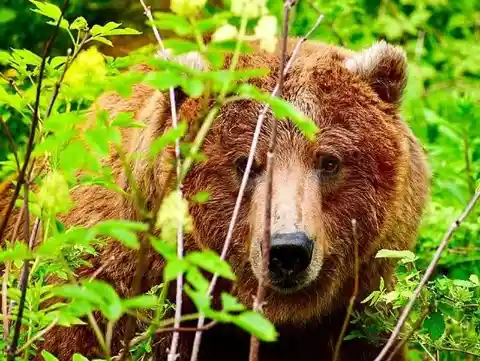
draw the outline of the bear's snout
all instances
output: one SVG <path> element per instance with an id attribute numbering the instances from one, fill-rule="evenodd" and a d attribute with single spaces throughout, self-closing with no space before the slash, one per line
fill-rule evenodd
<path id="1" fill-rule="evenodd" d="M 277 233 L 272 236 L 271 243 L 269 266 L 269 276 L 273 285 L 277 288 L 285 289 L 294 288 L 301 282 L 301 276 L 310 264 L 312 257 L 314 242 L 303 232 L 293 232 L 289 233 Z"/>

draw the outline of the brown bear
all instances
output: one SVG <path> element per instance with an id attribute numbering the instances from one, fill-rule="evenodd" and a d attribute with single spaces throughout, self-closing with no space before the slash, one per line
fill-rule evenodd
<path id="1" fill-rule="evenodd" d="M 401 98 L 407 76 L 407 60 L 404 51 L 383 41 L 357 52 L 308 40 L 302 47 L 285 79 L 282 97 L 314 121 L 321 130 L 313 142 L 306 139 L 289 120 L 279 120 L 273 181 L 271 258 L 264 313 L 277 327 L 279 338 L 275 343 L 261 343 L 260 361 L 290 361 L 331 360 L 353 290 L 356 241 L 360 265 L 358 302 L 379 285 L 380 277 L 391 282 L 393 265 L 387 260 L 374 258 L 381 248 L 404 250 L 412 247 L 428 192 L 429 173 L 421 146 L 400 115 Z M 210 192 L 209 202 L 190 205 L 193 222 L 193 231 L 185 236 L 186 251 L 208 248 L 220 252 L 224 242 L 259 113 L 263 105 L 254 101 L 240 100 L 223 105 L 201 148 L 207 159 L 194 165 L 185 178 L 183 190 L 187 199 L 201 190 Z M 227 257 L 237 277 L 233 293 L 246 305 L 252 307 L 262 254 L 261 245 L 265 204 L 265 174 L 266 156 L 274 115 L 268 112 L 263 126 L 248 187 Z M 168 95 L 139 83 L 128 100 L 110 92 L 99 99 L 97 104 L 114 115 L 122 111 L 130 111 L 147 124 L 147 128 L 127 130 L 124 134 L 128 152 L 146 151 L 153 140 L 171 125 Z M 112 218 L 136 219 L 137 215 L 132 205 L 117 194 L 103 188 L 92 186 L 73 190 L 76 207 L 61 220 L 68 225 L 91 225 L 101 220 Z M 79 277 L 88 277 L 96 271 L 98 278 L 110 282 L 123 297 L 128 296 L 135 271 L 137 252 L 110 241 L 99 256 L 92 260 L 94 267 L 78 270 Z M 248 359 L 249 336 L 237 327 L 221 324 L 204 332 L 199 357 L 199 361 L 244 361 Z M 48 333 L 42 346 L 63 361 L 70 360 L 75 351 L 89 357 L 100 357 L 100 350 L 93 333 L 87 325 L 68 328 L 56 327 Z M 265 91 L 271 92 L 276 85 L 280 60 L 279 51 L 268 53 L 256 47 L 254 52 L 240 57 L 239 68 L 265 67 L 271 69 L 270 74 L 250 81 Z M 134 176 L 152 203 L 160 197 L 166 176 L 165 157 L 160 157 L 151 169 L 140 162 L 133 165 Z M 339 361 L 373 360 L 381 349 L 360 339 L 342 343 Z M 142 293 L 161 282 L 164 260 L 151 249 L 146 258 L 146 273 L 141 285 Z M 201 110 L 203 99 L 179 98 L 177 104 L 178 118 L 193 121 Z M 181 333 L 178 361 L 190 360 L 194 332 Z M 165 360 L 171 336 L 161 333 L 156 343 L 155 360 Z M 127 187 L 117 154 L 112 152 L 110 164 L 119 183 Z M 114 332 L 112 354 L 119 352 L 124 326 L 123 321 Z M 201 67 L 206 65 L 197 54 L 187 56 L 188 63 Z M 231 285 L 220 282 L 213 293 L 217 303 L 221 290 L 230 290 Z M 195 312 L 194 305 L 185 297 L 183 313 Z M 288 42 L 288 59 L 298 39 L 292 37 Z M 394 360 L 403 360 L 405 356 L 401 351 Z M 173 301 L 175 293 L 173 285 L 169 296 Z M 0 210 L 5 207 L 6 198 L 2 198 Z"/>

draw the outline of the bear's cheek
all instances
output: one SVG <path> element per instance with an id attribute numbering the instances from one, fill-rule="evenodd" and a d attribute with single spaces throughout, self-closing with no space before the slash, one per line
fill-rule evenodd
<path id="1" fill-rule="evenodd" d="M 200 192 L 208 192 L 208 198 L 206 202 L 191 202 L 189 211 L 193 221 L 193 228 L 192 237 L 195 243 L 195 248 L 210 248 L 221 254 L 226 241 L 238 191 L 238 186 L 232 176 L 228 167 L 212 166 L 207 163 L 200 167 L 194 167 L 184 181 L 184 195 L 190 199 Z M 230 238 L 227 257 L 235 265 L 244 263 L 247 258 L 249 231 L 248 215 L 249 197 L 245 197 L 236 220 L 234 231 Z"/>

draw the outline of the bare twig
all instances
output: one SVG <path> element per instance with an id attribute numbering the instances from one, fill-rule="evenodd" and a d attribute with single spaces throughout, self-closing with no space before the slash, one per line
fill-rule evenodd
<path id="1" fill-rule="evenodd" d="M 145 263 L 145 259 L 148 245 L 145 240 L 141 245 L 137 260 L 137 265 L 132 287 L 133 294 L 136 295 L 140 290 L 140 284 L 146 270 Z M 127 353 L 134 332 L 135 322 L 134 318 L 130 317 L 128 321 L 124 338 L 124 348 L 120 355 L 120 360 L 123 361 Z M 182 294 L 183 286 L 183 276 L 180 274 L 177 278 L 176 314 L 176 322 L 175 327 L 178 328 L 181 315 Z M 153 18 L 150 7 L 146 5 L 143 0 L 139 0 L 145 12 L 145 14 L 151 23 L 152 29 L 154 33 L 161 50 L 165 53 L 165 48 L 161 37 L 156 27 L 153 22 Z M 175 94 L 172 86 L 169 90 L 171 114 L 173 127 L 177 126 L 177 120 Z M 180 219 L 177 235 L 177 253 L 180 258 L 183 256 L 183 242 L 182 223 Z M 174 333 L 171 346 L 168 360 L 174 360 L 178 342 L 179 333 Z M 180 168 L 180 154 L 179 141 L 177 138 L 175 146 L 175 150 L 177 162 L 177 177 L 179 180 Z M 150 220 L 150 231 L 152 231 L 155 220 L 154 218 Z M 178 183 L 178 190 L 181 195 L 181 184 Z"/>
<path id="2" fill-rule="evenodd" d="M 465 168 L 466 172 L 467 184 L 470 196 L 471 194 L 472 196 L 475 192 L 475 188 L 474 179 L 472 176 L 472 172 L 470 159 L 469 150 L 470 149 L 468 135 L 469 137 L 469 133 L 467 129 L 464 133 L 463 138 L 464 148 Z"/>
<path id="3" fill-rule="evenodd" d="M 480 353 L 477 353 L 465 350 L 453 348 L 447 347 L 435 346 L 437 347 L 441 350 L 443 351 L 452 352 L 461 353 L 478 358 L 480 358 Z"/>
<path id="4" fill-rule="evenodd" d="M 258 116 L 257 122 L 252 141 L 246 166 L 236 200 L 223 248 L 221 254 L 221 258 L 225 259 L 232 240 L 234 228 L 237 221 L 245 191 L 248 183 L 249 177 L 261 130 L 264 120 L 269 108 L 269 104 L 265 104 Z M 296 45 L 283 72 L 284 76 L 288 73 L 299 51 L 301 46 L 318 27 L 323 19 L 323 14 L 320 14 L 315 23 L 308 33 L 299 40 Z M 195 361 L 197 360 L 201 342 L 202 332 L 200 331 L 196 333 L 193 345 L 192 353 L 190 361 Z M 208 292 L 209 296 L 212 293 L 218 278 L 218 274 L 214 274 L 209 286 Z M 201 329 L 205 321 L 203 313 L 199 318 L 197 328 Z M 278 81 L 270 96 L 275 97 L 278 95 L 279 86 Z"/>
<path id="5" fill-rule="evenodd" d="M 392 352 L 389 357 L 386 361 L 392 361 L 393 357 L 400 351 L 415 332 L 415 331 L 419 329 L 430 312 L 430 307 L 426 307 L 421 313 L 418 319 L 412 327 L 410 331 L 408 333 L 397 345 Z"/>
<path id="6" fill-rule="evenodd" d="M 5 268 L 3 276 L 2 289 L 2 304 L 3 322 L 4 336 L 4 340 L 7 342 L 9 338 L 9 327 L 8 310 L 7 297 L 8 283 L 8 279 L 10 267 L 10 262 L 6 261 L 8 262 L 5 262 Z"/>
<path id="7" fill-rule="evenodd" d="M 30 260 L 25 260 L 24 263 L 20 281 L 20 290 L 21 294 L 18 308 L 18 312 L 11 344 L 9 346 L 7 354 L 7 361 L 13 361 L 15 358 L 17 348 L 20 335 L 21 322 L 22 320 L 25 304 L 26 294 L 28 284 Z M 24 205 L 25 203 L 24 212 L 25 216 L 24 223 L 25 231 L 25 236 L 28 241 L 28 246 L 33 245 L 38 232 L 39 224 L 40 224 L 39 219 L 36 220 L 31 235 L 30 232 L 30 228 L 28 204 L 28 195 L 29 187 L 28 183 L 24 183 Z"/>
<path id="8" fill-rule="evenodd" d="M 463 212 L 458 219 L 454 221 L 444 236 L 433 258 L 420 282 L 402 313 L 393 332 L 388 341 L 374 361 L 382 361 L 400 333 L 403 326 L 406 321 L 408 316 L 411 311 L 416 300 L 419 296 L 421 291 L 431 276 L 440 258 L 442 253 L 455 232 L 459 227 L 475 206 L 480 196 L 480 190 L 478 190 L 473 197 Z"/>
<path id="9" fill-rule="evenodd" d="M 19 88 L 18 87 L 14 79 L 6 77 L 5 75 L 0 72 L 0 77 L 7 81 L 21 98 L 24 98 L 23 94 Z M 33 114 L 34 111 L 34 108 L 29 104 L 27 104 L 27 106 Z"/>
<path id="10" fill-rule="evenodd" d="M 205 325 L 200 329 L 196 327 L 169 327 L 159 328 L 153 333 L 158 334 L 170 332 L 192 332 L 205 331 L 210 329 L 217 325 L 217 321 L 213 320 Z M 132 339 L 129 344 L 127 348 L 131 348 L 142 342 L 152 335 L 149 333 L 145 333 Z"/>
<path id="11" fill-rule="evenodd" d="M 9 141 L 12 153 L 13 153 L 15 159 L 18 172 L 20 172 L 21 167 L 20 166 L 20 162 L 18 156 L 18 151 L 11 133 L 7 125 L 4 121 L 2 117 L 0 115 L 0 123 Z"/>
<path id="12" fill-rule="evenodd" d="M 75 60 L 81 51 L 86 42 L 90 38 L 90 34 L 87 33 L 82 40 L 74 52 L 73 56 L 70 56 L 71 51 L 72 50 L 68 49 L 67 57 L 64 68 L 59 78 L 55 84 L 53 92 L 47 110 L 46 117 L 48 118 L 52 112 L 53 106 L 59 94 L 59 91 L 62 84 L 67 71 L 70 66 Z"/>
<path id="13" fill-rule="evenodd" d="M 277 126 L 277 121 L 274 116 L 272 123 L 272 128 L 267 155 L 266 176 L 266 200 L 264 214 L 264 229 L 262 249 L 262 259 L 260 276 L 258 280 L 258 285 L 257 292 L 253 307 L 253 310 L 261 313 L 266 292 L 266 287 L 268 280 L 268 271 L 270 254 L 271 232 L 271 218 L 272 208 L 273 186 L 273 179 L 274 161 L 276 148 Z M 284 4 L 284 8 L 282 32 L 282 46 L 281 48 L 278 87 L 278 96 L 281 97 L 284 80 L 284 70 L 286 62 L 287 40 L 289 28 L 289 21 L 290 13 L 295 1 L 290 0 L 286 0 Z M 259 357 L 260 340 L 252 334 L 251 339 L 249 358 L 250 361 L 257 361 Z"/>
<path id="14" fill-rule="evenodd" d="M 42 337 L 52 329 L 56 325 L 58 321 L 58 317 L 57 317 L 45 328 L 30 339 L 16 352 L 16 356 L 20 354 L 33 344 L 36 341 Z"/>
<path id="15" fill-rule="evenodd" d="M 358 246 L 357 227 L 357 223 L 356 219 L 352 219 L 352 229 L 354 244 L 355 259 L 354 270 L 354 289 L 352 295 L 350 299 L 349 304 L 342 328 L 340 333 L 335 347 L 333 361 L 337 361 L 340 354 L 340 350 L 342 342 L 350 320 L 358 293 L 359 285 L 359 253 Z"/>
<path id="16" fill-rule="evenodd" d="M 0 243 L 3 239 L 3 236 L 10 217 L 21 188 L 25 180 L 26 172 L 33 149 L 34 141 L 39 119 L 39 114 L 40 98 L 46 61 L 51 49 L 51 47 L 58 33 L 60 23 L 66 10 L 69 5 L 70 0 L 65 0 L 61 10 L 61 13 L 55 27 L 52 35 L 46 43 L 38 76 L 36 96 L 29 139 L 27 144 L 26 155 L 22 168 L 19 174 L 14 192 L 0 225 Z"/>

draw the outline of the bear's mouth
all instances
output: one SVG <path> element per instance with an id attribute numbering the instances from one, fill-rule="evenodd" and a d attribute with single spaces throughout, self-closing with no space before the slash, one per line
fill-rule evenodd
<path id="1" fill-rule="evenodd" d="M 281 279 L 277 279 L 270 277 L 268 286 L 275 291 L 281 294 L 291 294 L 301 290 L 308 285 L 306 277 L 286 278 Z"/>

